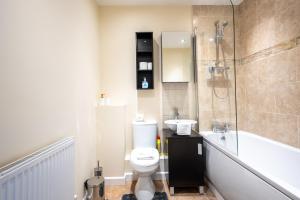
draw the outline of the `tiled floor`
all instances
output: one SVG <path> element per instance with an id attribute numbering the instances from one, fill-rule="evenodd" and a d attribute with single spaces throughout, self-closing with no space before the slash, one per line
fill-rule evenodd
<path id="1" fill-rule="evenodd" d="M 176 192 L 174 196 L 170 196 L 168 189 L 165 182 L 159 181 L 155 181 L 156 189 L 161 192 L 163 191 L 167 192 L 168 198 L 168 200 L 216 200 L 215 196 L 214 196 L 210 190 L 206 189 L 205 193 L 204 195 L 200 195 L 197 191 L 191 191 L 188 193 L 185 191 L 180 191 Z M 107 200 L 119 200 L 121 199 L 123 194 L 126 194 L 133 193 L 134 190 L 135 182 L 134 182 L 121 186 L 106 186 L 105 192 L 105 196 Z"/>

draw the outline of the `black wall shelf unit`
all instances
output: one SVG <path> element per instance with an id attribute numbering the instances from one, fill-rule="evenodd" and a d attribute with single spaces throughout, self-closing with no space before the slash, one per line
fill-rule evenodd
<path id="1" fill-rule="evenodd" d="M 154 75 L 153 54 L 153 33 L 151 32 L 136 32 L 136 86 L 138 90 L 141 90 L 154 89 Z M 152 63 L 152 68 L 150 69 L 140 69 L 140 64 L 141 62 Z M 148 88 L 144 88 L 143 89 L 142 84 L 145 78 L 148 83 Z"/>

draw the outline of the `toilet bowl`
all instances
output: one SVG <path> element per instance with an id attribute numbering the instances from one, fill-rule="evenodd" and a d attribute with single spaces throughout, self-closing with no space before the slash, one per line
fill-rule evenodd
<path id="1" fill-rule="evenodd" d="M 133 168 L 137 174 L 138 175 L 138 179 L 137 183 L 135 187 L 135 194 L 138 200 L 150 200 L 153 198 L 155 191 L 155 187 L 151 178 L 151 176 L 157 169 L 159 165 L 159 154 L 157 150 L 153 148 L 135 148 L 131 153 L 131 157 L 130 161 Z"/>
<path id="2" fill-rule="evenodd" d="M 156 148 L 156 144 L 157 124 L 155 121 L 148 121 L 144 122 L 133 122 L 133 130 L 134 148 L 131 153 L 130 158 L 130 162 L 133 169 L 138 176 L 138 180 L 136 185 L 134 193 L 138 200 L 150 200 L 153 198 L 155 191 L 155 187 L 151 178 L 151 176 L 157 169 L 159 165 L 159 154 Z"/>

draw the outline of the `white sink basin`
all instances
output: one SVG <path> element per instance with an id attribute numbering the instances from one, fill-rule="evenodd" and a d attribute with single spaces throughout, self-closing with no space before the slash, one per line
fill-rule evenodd
<path id="1" fill-rule="evenodd" d="M 183 119 L 176 119 L 174 120 L 167 120 L 164 122 L 167 126 L 167 127 L 173 131 L 175 131 L 176 133 L 177 129 L 177 124 L 180 123 L 189 124 L 193 125 L 191 126 L 192 128 L 193 126 L 194 125 L 197 124 L 197 121 L 193 120 Z"/>

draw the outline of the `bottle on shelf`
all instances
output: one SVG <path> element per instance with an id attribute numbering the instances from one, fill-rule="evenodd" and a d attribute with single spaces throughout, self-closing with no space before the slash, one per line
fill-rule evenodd
<path id="1" fill-rule="evenodd" d="M 147 89 L 149 85 L 146 79 L 146 77 L 144 77 L 144 79 L 142 83 L 142 87 L 143 89 Z"/>

